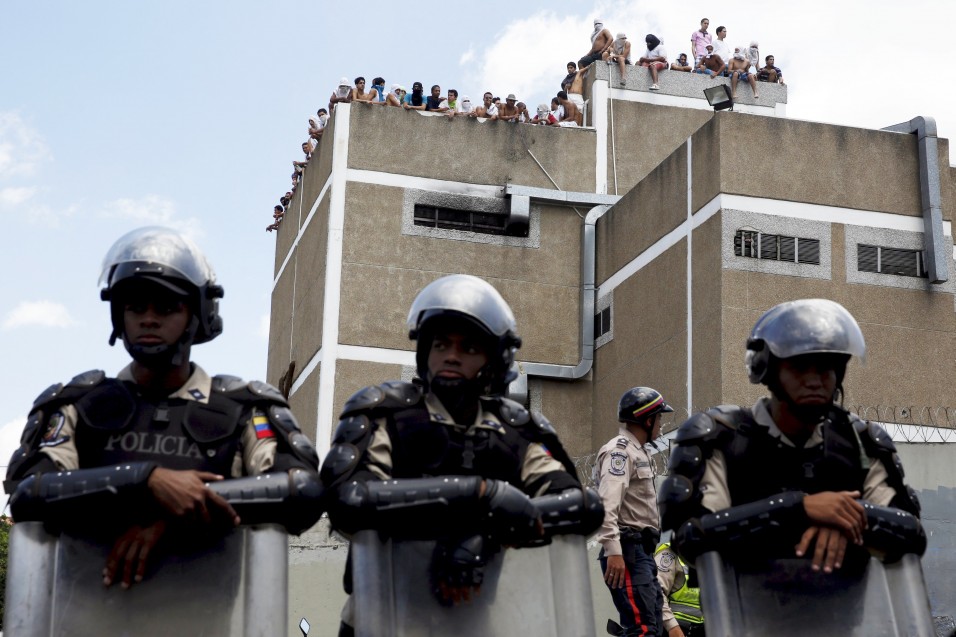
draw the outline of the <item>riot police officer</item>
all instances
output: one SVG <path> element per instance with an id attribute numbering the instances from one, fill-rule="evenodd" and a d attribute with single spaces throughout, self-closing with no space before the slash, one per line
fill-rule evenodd
<path id="1" fill-rule="evenodd" d="M 323 464 L 321 478 L 329 496 L 328 508 L 333 527 L 347 534 L 364 529 L 377 529 L 395 539 L 438 539 L 430 570 L 434 595 L 446 606 L 469 598 L 481 585 L 483 567 L 504 545 L 521 546 L 542 542 L 542 521 L 555 532 L 588 534 L 603 517 L 596 494 L 583 492 L 572 463 L 547 419 L 502 396 L 513 376 L 512 365 L 520 342 L 511 308 L 489 283 L 469 275 L 451 275 L 434 280 L 416 296 L 407 319 L 409 337 L 416 341 L 417 379 L 412 383 L 394 381 L 361 389 L 346 402 L 330 451 Z M 341 635 L 352 634 L 347 609 Z M 347 569 L 345 589 L 349 592 L 350 574 Z"/>
<path id="2" fill-rule="evenodd" d="M 5 488 L 13 493 L 10 508 L 16 521 L 42 520 L 50 526 L 85 531 L 107 526 L 114 545 L 103 574 L 106 586 L 119 580 L 125 588 L 140 580 L 160 538 L 224 532 L 240 523 L 276 522 L 299 534 L 319 519 L 317 460 L 313 445 L 299 429 L 284 397 L 274 387 L 229 376 L 211 376 L 190 360 L 191 346 L 211 341 L 223 331 L 218 301 L 224 294 L 204 256 L 190 240 L 171 230 L 148 226 L 128 233 L 114 244 L 103 261 L 101 298 L 110 303 L 112 326 L 111 345 L 120 338 L 133 361 L 113 379 L 98 370 L 82 373 L 66 384 L 53 385 L 35 400 L 20 445 L 10 461 Z"/>
<path id="3" fill-rule="evenodd" d="M 595 467 L 595 476 L 605 512 L 603 523 L 596 537 L 602 546 L 599 557 L 605 580 L 619 613 L 624 635 L 658 635 L 662 626 L 662 593 L 653 556 L 660 537 L 660 521 L 657 507 L 655 477 L 652 460 L 644 446 L 660 436 L 661 414 L 673 412 L 660 393 L 649 387 L 634 387 L 623 394 L 619 402 L 618 417 L 622 425 L 617 435 L 598 451 Z"/>
<path id="4" fill-rule="evenodd" d="M 707 551 L 780 557 L 811 556 L 812 570 L 835 571 L 857 544 L 885 554 L 890 559 L 905 553 L 923 553 L 926 543 L 915 493 L 904 484 L 902 468 L 891 439 L 879 425 L 861 420 L 841 407 L 843 380 L 851 357 L 865 357 L 865 343 L 857 321 L 840 304 L 819 298 L 787 302 L 771 308 L 757 321 L 747 342 L 746 363 L 751 383 L 764 383 L 771 393 L 749 408 L 723 406 L 694 415 L 680 427 L 669 463 L 670 474 L 661 489 L 660 502 L 664 527 L 675 530 L 674 545 L 689 562 Z"/>

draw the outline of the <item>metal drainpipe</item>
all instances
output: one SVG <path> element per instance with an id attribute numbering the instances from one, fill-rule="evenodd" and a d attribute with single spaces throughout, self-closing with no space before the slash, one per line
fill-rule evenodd
<path id="1" fill-rule="evenodd" d="M 527 376 L 535 376 L 570 380 L 579 379 L 588 373 L 592 367 L 594 356 L 594 320 L 596 264 L 596 221 L 612 207 L 603 203 L 592 208 L 584 218 L 581 237 L 582 243 L 581 270 L 582 281 L 581 292 L 581 309 L 580 324 L 581 348 L 580 361 L 575 365 L 563 365 L 529 362 L 517 363 L 521 375 L 511 393 L 520 394 L 527 391 Z M 550 192 L 555 194 L 554 202 L 564 201 L 557 196 L 563 193 Z"/>
<path id="2" fill-rule="evenodd" d="M 925 263 L 929 281 L 937 284 L 948 281 L 948 262 L 952 257 L 952 246 L 947 247 L 944 238 L 941 205 L 940 178 L 938 155 L 937 130 L 935 120 L 931 117 L 919 116 L 907 122 L 887 127 L 881 130 L 917 135 L 920 172 L 921 203 L 924 222 L 924 248 L 926 255 Z"/>

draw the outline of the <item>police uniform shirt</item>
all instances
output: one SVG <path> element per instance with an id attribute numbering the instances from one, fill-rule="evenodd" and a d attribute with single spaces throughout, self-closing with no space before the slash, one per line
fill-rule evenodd
<path id="1" fill-rule="evenodd" d="M 660 525 L 654 471 L 650 456 L 634 435 L 625 428 L 621 428 L 618 435 L 601 448 L 597 456 L 595 468 L 599 491 L 605 510 L 604 522 L 598 532 L 597 539 L 602 545 L 606 555 L 621 555 L 620 527 L 628 527 L 638 530 L 648 527 L 659 529 Z"/>
<path id="2" fill-rule="evenodd" d="M 669 596 L 678 590 L 684 585 L 686 578 L 683 568 L 675 552 L 669 547 L 656 552 L 654 557 L 657 568 L 657 578 L 663 593 L 663 605 L 662 612 L 664 631 L 666 633 L 679 624 L 670 607 Z"/>
<path id="3" fill-rule="evenodd" d="M 232 478 L 248 475 L 256 475 L 269 471 L 274 463 L 276 452 L 276 439 L 270 430 L 264 433 L 263 427 L 270 427 L 265 413 L 258 409 L 253 409 L 242 427 L 240 446 L 232 467 Z M 61 471 L 80 469 L 80 464 L 75 439 L 75 430 L 78 417 L 76 408 L 72 405 L 64 405 L 48 419 L 48 423 L 39 451 L 51 459 Z M 108 442 L 126 450 L 146 456 L 153 455 L 156 462 L 162 466 L 164 456 L 175 455 L 189 457 L 198 456 L 199 452 L 194 442 L 182 436 L 164 436 L 157 433 L 146 436 L 131 431 L 120 432 L 111 437 Z M 169 395 L 169 399 L 178 399 L 208 403 L 211 390 L 211 378 L 200 366 L 193 364 L 193 371 L 183 386 Z M 130 366 L 126 366 L 117 376 L 117 380 L 134 382 Z"/>
<path id="4" fill-rule="evenodd" d="M 384 418 L 380 418 L 366 453 L 367 467 L 376 477 L 382 480 L 390 479 L 392 474 L 392 446 Z M 520 478 L 523 484 L 515 486 L 526 486 L 545 475 L 557 471 L 565 471 L 564 466 L 550 454 L 541 443 L 531 442 L 528 446 L 521 461 Z M 425 396 L 425 405 L 431 422 L 438 426 L 453 427 L 460 427 L 454 420 L 437 397 L 428 392 Z M 501 434 L 507 426 L 493 413 L 480 409 L 475 420 L 466 431 L 470 431 L 474 428 L 485 429 Z M 550 482 L 544 482 L 535 493 L 530 495 L 534 497 L 547 492 Z"/>
<path id="5" fill-rule="evenodd" d="M 702 495 L 702 505 L 713 513 L 741 503 L 732 503 L 728 486 L 726 462 L 723 453 L 719 450 L 714 450 L 711 458 L 707 460 L 704 473 L 699 488 Z M 888 483 L 888 474 L 882 462 L 872 457 L 872 461 L 863 486 L 862 499 L 878 506 L 888 506 L 897 492 Z M 778 439 L 780 443 L 795 448 L 794 443 L 778 428 L 769 411 L 770 405 L 769 397 L 760 398 L 752 409 L 753 416 L 757 424 L 768 428 L 770 435 Z M 822 421 L 816 428 L 803 447 L 808 448 L 817 446 L 823 443 Z"/>

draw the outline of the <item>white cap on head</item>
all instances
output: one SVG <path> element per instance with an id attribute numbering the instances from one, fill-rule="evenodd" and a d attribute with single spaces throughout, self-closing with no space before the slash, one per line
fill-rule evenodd
<path id="1" fill-rule="evenodd" d="M 349 82 L 348 78 L 344 77 L 342 77 L 339 82 L 339 86 L 351 86 L 351 82 Z"/>
<path id="2" fill-rule="evenodd" d="M 604 21 L 605 20 L 598 18 L 594 20 L 594 26 L 597 26 L 602 25 L 603 27 Z"/>
<path id="3" fill-rule="evenodd" d="M 616 35 L 616 39 L 619 40 L 623 40 L 627 37 L 625 33 L 621 32 Z"/>

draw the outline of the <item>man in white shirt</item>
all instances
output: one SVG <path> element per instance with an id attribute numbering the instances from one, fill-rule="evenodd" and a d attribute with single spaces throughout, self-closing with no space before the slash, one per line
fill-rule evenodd
<path id="1" fill-rule="evenodd" d="M 727 34 L 726 28 L 723 26 L 719 26 L 716 31 L 717 36 L 717 40 L 713 42 L 713 53 L 717 55 L 726 63 L 732 58 L 732 51 L 725 39 Z"/>
<path id="2" fill-rule="evenodd" d="M 649 69 L 652 80 L 652 85 L 648 88 L 655 91 L 659 90 L 658 79 L 658 72 L 667 68 L 667 60 L 666 53 L 661 40 L 652 34 L 648 34 L 645 39 L 647 50 L 644 55 L 639 61 L 639 65 Z"/>

